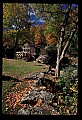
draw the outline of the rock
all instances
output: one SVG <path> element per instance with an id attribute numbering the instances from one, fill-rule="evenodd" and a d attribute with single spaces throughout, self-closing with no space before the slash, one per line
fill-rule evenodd
<path id="1" fill-rule="evenodd" d="M 29 73 L 26 77 L 25 79 L 37 79 L 39 77 L 37 75 L 41 73 L 35 72 L 31 73 Z"/>
<path id="2" fill-rule="evenodd" d="M 45 55 L 40 55 L 36 60 L 37 62 L 44 63 L 48 63 L 49 57 L 47 54 Z"/>
<path id="3" fill-rule="evenodd" d="M 26 107 L 21 109 L 21 110 L 18 111 L 18 115 L 58 115 L 57 111 L 55 110 L 54 110 L 53 106 L 56 107 L 57 103 L 55 99 L 55 95 L 54 94 L 44 90 L 47 88 L 44 86 L 39 86 L 41 87 L 34 86 L 34 89 L 28 91 L 21 100 L 21 104 L 26 104 Z M 42 82 L 45 82 L 44 77 L 45 74 L 43 73 L 33 73 L 29 75 L 31 76 L 29 77 L 35 77 L 36 79 L 34 80 L 34 84 L 38 83 L 36 82 L 41 82 L 42 85 Z"/>
<path id="4" fill-rule="evenodd" d="M 30 90 L 32 91 L 28 91 L 28 93 L 24 95 L 24 96 L 21 100 L 21 104 L 31 104 L 31 105 L 36 103 L 39 99 L 41 99 L 47 102 L 53 98 L 54 96 L 52 93 L 44 91 L 40 91 L 36 90 L 37 91 L 33 90 Z"/>
<path id="5" fill-rule="evenodd" d="M 53 74 L 54 73 L 55 75 L 55 70 L 53 70 L 51 65 L 46 66 L 43 70 L 43 73 L 46 74 Z"/>
<path id="6" fill-rule="evenodd" d="M 43 74 L 42 72 L 38 74 L 37 77 L 40 78 L 44 78 L 44 72 Z"/>
<path id="7" fill-rule="evenodd" d="M 35 85 L 39 85 L 42 86 L 42 81 L 44 81 L 44 76 L 46 75 L 42 72 L 37 73 L 39 72 L 35 73 L 37 72 L 35 72 L 33 73 L 28 74 L 26 78 L 24 79 L 31 79 L 35 80 L 34 83 Z"/>
<path id="8" fill-rule="evenodd" d="M 39 105 L 38 107 L 33 108 L 31 112 L 31 115 L 44 115 L 42 113 L 42 109 Z"/>
<path id="9" fill-rule="evenodd" d="M 41 86 L 43 86 L 43 83 L 45 83 L 44 74 L 45 73 L 40 73 L 38 77 L 38 83 L 37 81 L 36 85 Z"/>
<path id="10" fill-rule="evenodd" d="M 31 73 L 28 75 L 27 76 L 25 79 L 31 79 L 35 80 L 34 83 L 36 86 L 38 86 L 36 85 L 42 86 L 42 83 L 45 82 L 44 78 L 45 74 L 42 72 L 38 73 Z"/>
<path id="11" fill-rule="evenodd" d="M 44 82 L 46 84 L 45 82 L 48 81 L 43 77 L 45 77 L 45 73 L 41 72 L 40 73 L 38 72 L 33 72 L 35 73 L 31 73 L 27 76 L 27 80 L 29 78 L 34 79 L 32 83 L 31 84 L 33 87 L 34 88 L 28 91 L 27 92 L 23 97 L 21 100 L 21 104 L 26 104 L 25 108 L 22 108 L 22 109 L 18 111 L 18 115 L 58 115 L 57 110 L 56 112 L 52 106 L 58 107 L 55 105 L 57 105 L 56 98 L 55 100 L 55 96 L 54 94 L 47 91 L 46 90 L 45 84 L 44 86 L 42 86 Z M 37 82 L 38 84 L 41 86 L 37 86 Z M 51 102 L 51 106 L 50 104 Z"/>
<path id="12" fill-rule="evenodd" d="M 38 100 L 39 96 L 39 91 L 35 90 L 37 91 L 34 90 L 30 90 L 32 91 L 28 91 L 28 94 L 27 92 L 21 100 L 21 104 L 29 104 L 34 103 Z"/>
<path id="13" fill-rule="evenodd" d="M 44 73 L 43 72 L 39 73 L 41 72 L 31 72 L 33 73 L 29 73 L 25 78 L 26 79 L 31 79 L 38 80 L 39 78 L 43 78 L 44 77 Z"/>
<path id="14" fill-rule="evenodd" d="M 34 115 L 51 115 L 51 110 L 54 109 L 50 106 L 44 103 L 42 105 L 32 109 L 32 110 L 31 114 Z"/>
<path id="15" fill-rule="evenodd" d="M 47 104 L 48 102 L 49 101 L 52 99 L 53 99 L 54 95 L 52 93 L 44 91 L 42 91 L 41 90 L 40 95 L 39 97 L 45 101 Z"/>
<path id="16" fill-rule="evenodd" d="M 41 104 L 43 105 L 35 107 L 31 107 L 27 106 L 27 108 L 22 108 L 22 109 L 18 111 L 18 115 L 59 115 L 57 111 L 56 110 L 55 111 L 53 107 L 47 104 L 43 103 Z"/>
<path id="17" fill-rule="evenodd" d="M 18 111 L 18 115 L 30 115 L 30 111 L 28 107 L 28 109 L 21 108 L 23 109 L 21 109 Z"/>

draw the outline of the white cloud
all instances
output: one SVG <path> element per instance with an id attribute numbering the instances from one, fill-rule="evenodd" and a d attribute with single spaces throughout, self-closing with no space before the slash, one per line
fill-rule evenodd
<path id="1" fill-rule="evenodd" d="M 41 17 L 39 20 L 40 22 L 44 22 L 44 21 Z"/>

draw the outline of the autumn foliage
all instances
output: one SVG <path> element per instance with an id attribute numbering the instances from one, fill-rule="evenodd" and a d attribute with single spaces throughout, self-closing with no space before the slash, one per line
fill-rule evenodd
<path id="1" fill-rule="evenodd" d="M 48 33 L 46 36 L 46 40 L 48 45 L 51 44 L 56 44 L 56 36 L 52 34 Z"/>
<path id="2" fill-rule="evenodd" d="M 56 44 L 56 35 L 55 34 L 47 33 L 45 36 L 44 31 L 46 28 L 47 27 L 49 26 L 45 24 L 41 26 L 32 27 L 30 30 L 30 33 L 33 34 L 34 34 L 34 41 L 35 45 L 41 45 L 45 43 L 48 45 L 52 44 Z"/>

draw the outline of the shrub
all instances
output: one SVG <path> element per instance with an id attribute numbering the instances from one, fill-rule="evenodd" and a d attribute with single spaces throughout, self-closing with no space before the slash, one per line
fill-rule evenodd
<path id="1" fill-rule="evenodd" d="M 49 64 L 53 64 L 51 63 L 56 62 L 57 56 L 57 49 L 55 44 L 50 44 L 46 49 L 47 52 L 49 57 L 50 57 L 49 62 Z"/>
<path id="2" fill-rule="evenodd" d="M 59 97 L 62 99 L 60 100 L 63 100 L 64 105 L 59 103 L 59 106 L 58 104 L 60 114 L 66 115 L 71 114 L 69 115 L 73 115 L 77 114 L 77 106 L 78 92 L 78 80 L 77 75 L 78 77 L 77 68 L 72 67 L 68 67 L 62 70 L 66 71 L 65 72 L 65 74 L 63 76 L 59 77 L 58 82 L 59 83 L 55 83 L 60 86 L 61 86 L 62 90 L 61 88 L 62 95 L 61 93 Z"/>

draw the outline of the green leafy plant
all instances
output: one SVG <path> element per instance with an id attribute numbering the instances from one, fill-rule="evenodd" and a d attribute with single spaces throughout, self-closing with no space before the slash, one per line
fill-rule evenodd
<path id="1" fill-rule="evenodd" d="M 73 115 L 77 114 L 77 109 L 78 95 L 78 78 L 77 77 L 78 73 L 76 72 L 75 74 L 74 71 L 77 71 L 77 67 L 67 67 L 66 69 L 62 69 L 66 72 L 65 73 L 63 76 L 59 77 L 58 82 L 56 84 L 60 86 L 61 86 L 61 90 L 62 94 L 60 94 L 60 98 L 62 98 L 60 100 L 62 99 L 63 101 L 60 105 L 60 101 L 59 103 L 58 105 L 59 109 L 59 113 L 63 115 Z M 64 102 L 64 106 L 63 104 Z"/>

